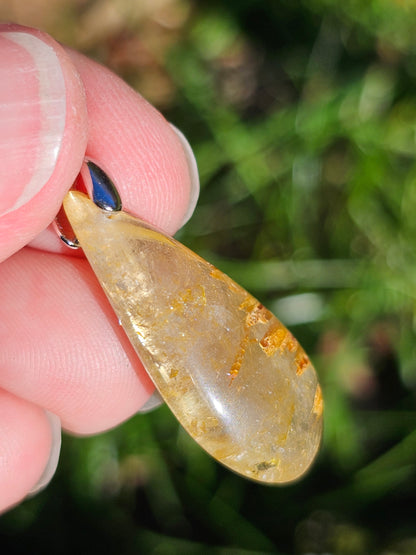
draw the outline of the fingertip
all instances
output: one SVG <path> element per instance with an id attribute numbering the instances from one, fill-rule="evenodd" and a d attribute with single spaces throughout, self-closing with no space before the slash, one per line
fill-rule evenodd
<path id="1" fill-rule="evenodd" d="M 183 135 L 169 124 L 163 116 L 141 96 L 111 71 L 76 52 L 69 51 L 70 55 L 81 76 L 85 87 L 87 104 L 90 121 L 89 138 L 86 155 L 93 160 L 107 172 L 118 188 L 126 210 L 155 225 L 170 234 L 175 233 L 193 210 L 199 191 L 199 184 L 195 161 L 189 145 Z"/>
<path id="2" fill-rule="evenodd" d="M 61 444 L 61 425 L 59 417 L 49 411 L 45 411 L 45 415 L 49 423 L 51 430 L 51 445 L 48 459 L 45 467 L 40 477 L 36 483 L 31 489 L 28 494 L 29 497 L 35 495 L 44 489 L 49 483 L 53 477 L 56 471 L 59 459 Z"/>
<path id="3" fill-rule="evenodd" d="M 146 402 L 155 389 L 153 385 L 85 260 L 37 252 L 33 249 L 23 249 L 0 266 L 0 280 L 3 285 L 0 289 L 0 335 L 2 339 L 0 354 L 0 385 L 17 396 L 27 399 L 59 416 L 64 429 L 82 435 L 97 433 L 115 426 L 137 412 Z M 16 296 L 16 290 L 22 292 Z"/>
<path id="4" fill-rule="evenodd" d="M 141 407 L 138 411 L 139 414 L 145 414 L 152 411 L 164 403 L 163 399 L 160 394 L 157 390 L 153 390 L 155 391 L 149 396 L 147 400 Z"/>
<path id="5" fill-rule="evenodd" d="M 182 220 L 181 225 L 184 225 L 191 217 L 195 209 L 199 197 L 200 189 L 199 173 L 195 156 L 191 147 L 185 135 L 174 125 L 170 123 L 171 127 L 176 134 L 180 141 L 184 151 L 188 166 L 190 186 L 188 202 L 187 208 Z"/>
<path id="6" fill-rule="evenodd" d="M 26 244 L 49 224 L 58 210 L 65 192 L 71 185 L 81 166 L 87 144 L 87 115 L 84 90 L 80 77 L 66 51 L 48 35 L 35 29 L 9 24 L 0 26 L 0 75 L 8 78 L 1 79 L 0 94 L 0 108 L 2 123 L 0 134 L 0 189 L 1 195 L 0 214 L 0 261 Z"/>
<path id="7" fill-rule="evenodd" d="M 85 155 L 99 165 L 114 182 L 120 194 L 125 210 L 155 225 L 172 236 L 192 216 L 199 194 L 199 178 L 195 157 L 189 144 L 182 132 L 167 122 L 163 116 L 141 96 L 111 71 L 77 52 L 67 49 L 68 54 L 76 68 L 84 84 L 89 122 L 89 137 Z M 57 238 L 45 233 L 31 242 L 31 246 L 44 250 L 62 253 L 62 246 Z"/>
<path id="8" fill-rule="evenodd" d="M 39 480 L 47 464 L 51 450 L 51 427 L 44 411 L 40 408 L 3 390 L 0 390 L 0 489 L 0 511 L 3 511 L 15 505 L 23 499 Z"/>

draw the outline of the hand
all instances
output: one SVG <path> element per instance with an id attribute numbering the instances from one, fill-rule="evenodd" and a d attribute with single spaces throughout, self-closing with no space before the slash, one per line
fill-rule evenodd
<path id="1" fill-rule="evenodd" d="M 195 160 L 186 139 L 151 106 L 110 71 L 78 53 L 64 48 L 48 36 L 36 30 L 13 25 L 0 25 L 0 161 L 0 432 L 0 510 L 6 509 L 46 484 L 54 473 L 60 447 L 60 425 L 75 434 L 92 434 L 113 427 L 139 410 L 152 395 L 154 388 L 118 323 L 85 259 L 72 254 L 49 227 L 61 205 L 63 197 L 74 181 L 86 155 L 101 165 L 117 185 L 125 210 L 137 215 L 172 234 L 188 219 L 194 208 L 199 189 Z"/>

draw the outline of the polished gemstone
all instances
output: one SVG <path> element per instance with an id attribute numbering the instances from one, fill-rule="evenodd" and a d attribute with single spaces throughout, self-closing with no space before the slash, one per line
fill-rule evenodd
<path id="1" fill-rule="evenodd" d="M 175 240 L 125 212 L 107 212 L 97 207 L 88 197 L 78 192 L 69 192 L 64 202 L 65 211 L 81 246 L 123 327 L 159 392 L 181 424 L 200 446 L 227 467 L 248 478 L 267 483 L 283 483 L 295 480 L 307 470 L 315 457 L 321 441 L 323 401 L 315 370 L 298 342 L 276 317 L 230 278 Z"/>

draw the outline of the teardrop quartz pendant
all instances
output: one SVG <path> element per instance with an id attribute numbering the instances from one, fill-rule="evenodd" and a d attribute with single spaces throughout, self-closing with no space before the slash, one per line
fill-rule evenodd
<path id="1" fill-rule="evenodd" d="M 323 402 L 316 374 L 306 354 L 293 336 L 265 307 L 228 277 L 178 242 L 123 211 L 111 212 L 101 210 L 86 196 L 78 192 L 69 192 L 64 201 L 65 211 L 81 246 L 125 331 L 161 395 L 184 428 L 214 458 L 241 475 L 264 483 L 283 483 L 295 480 L 307 470 L 317 453 L 321 439 Z"/>

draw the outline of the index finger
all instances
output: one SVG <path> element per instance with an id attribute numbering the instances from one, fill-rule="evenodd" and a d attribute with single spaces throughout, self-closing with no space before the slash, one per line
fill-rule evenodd
<path id="1" fill-rule="evenodd" d="M 23 249 L 20 253 L 0 266 L 0 277 L 6 285 L 0 292 L 0 320 L 9 323 L 0 334 L 0 386 L 20 397 L 42 406 L 59 416 L 66 428 L 79 433 L 92 433 L 114 426 L 143 406 L 154 389 L 141 364 L 121 333 L 117 320 L 85 261 Z M 159 113 L 110 71 L 76 53 L 69 53 L 85 85 L 89 122 L 88 155 L 106 170 L 117 185 L 126 210 L 132 212 L 171 233 L 179 227 L 195 203 L 198 189 L 195 167 L 183 141 Z M 37 239 L 36 247 L 57 252 L 67 250 L 55 233 Z M 17 302 L 14 291 L 22 291 Z"/>
<path id="2" fill-rule="evenodd" d="M 199 193 L 199 180 L 195 158 L 185 137 L 176 129 L 150 104 L 110 70 L 74 51 L 68 51 L 85 87 L 89 126 L 89 132 L 86 156 L 94 160 L 114 181 L 122 199 L 124 209 L 155 225 L 169 234 L 174 234 L 193 212 Z M 62 246 L 51 231 L 36 240 L 30 245 L 46 250 L 62 252 Z"/>

